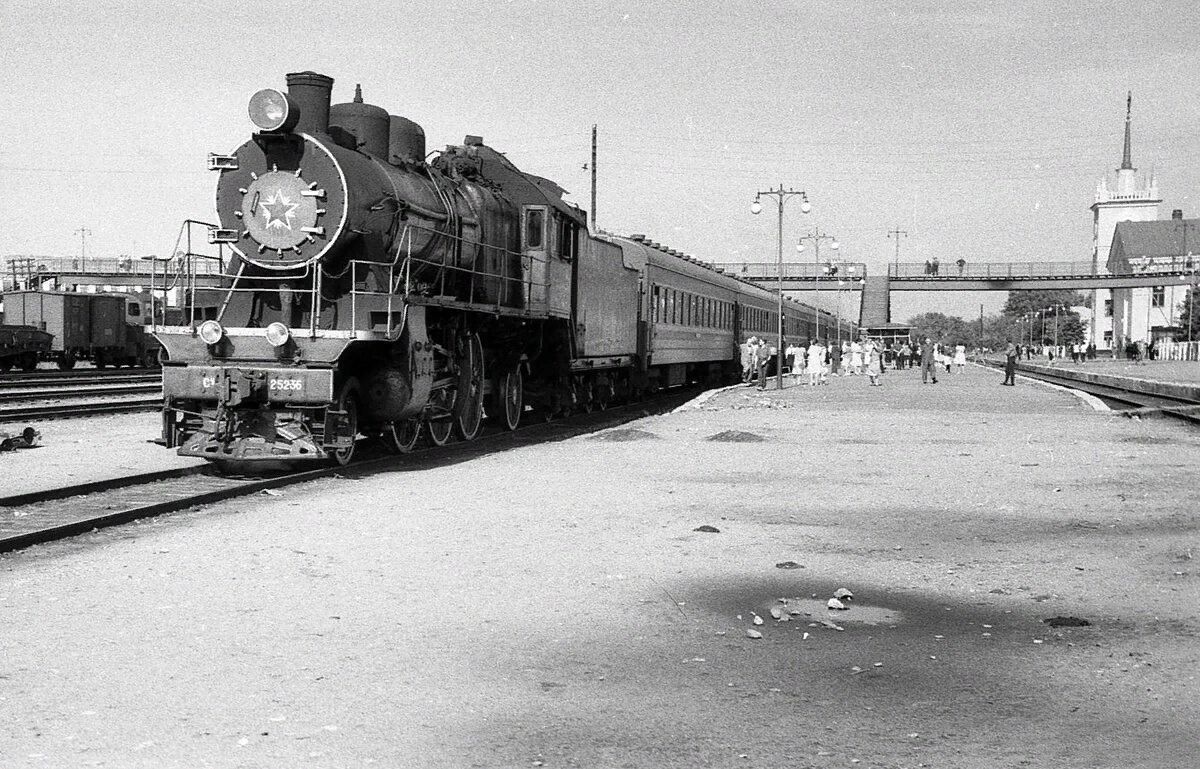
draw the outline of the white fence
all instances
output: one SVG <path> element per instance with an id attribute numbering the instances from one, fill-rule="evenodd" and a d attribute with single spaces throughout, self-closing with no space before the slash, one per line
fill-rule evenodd
<path id="1" fill-rule="evenodd" d="M 1200 341 L 1184 342 L 1177 342 L 1162 340 L 1155 343 L 1156 357 L 1159 360 L 1192 361 L 1200 361 Z"/>

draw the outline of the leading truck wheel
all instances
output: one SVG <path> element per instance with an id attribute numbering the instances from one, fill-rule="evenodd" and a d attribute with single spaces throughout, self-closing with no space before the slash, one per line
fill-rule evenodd
<path id="1" fill-rule="evenodd" d="M 65 352 L 64 354 L 57 359 L 57 365 L 60 370 L 70 370 L 74 368 L 76 361 L 74 356 Z"/>
<path id="2" fill-rule="evenodd" d="M 19 364 L 21 369 L 27 372 L 35 370 L 38 364 L 37 354 L 33 352 L 24 352 L 19 358 Z"/>
<path id="3" fill-rule="evenodd" d="M 337 402 L 337 410 L 343 413 L 344 417 L 340 423 L 339 438 L 349 437 L 349 445 L 333 449 L 331 453 L 338 465 L 343 466 L 348 465 L 353 457 L 358 434 L 358 411 L 357 396 L 351 384 L 347 383 L 342 389 Z"/>
<path id="4" fill-rule="evenodd" d="M 457 435 L 464 441 L 474 440 L 482 431 L 484 374 L 483 347 L 478 335 L 472 335 L 465 340 L 460 368 L 460 373 L 453 415 L 454 428 Z"/>
<path id="5" fill-rule="evenodd" d="M 408 453 L 412 451 L 421 433 L 421 420 L 417 418 L 412 418 L 393 423 L 384 430 L 384 437 L 389 449 L 397 453 Z"/>
<path id="6" fill-rule="evenodd" d="M 424 432 L 432 446 L 440 447 L 446 445 L 451 439 L 453 431 L 453 409 L 455 398 L 455 392 L 446 386 L 435 390 L 431 395 L 429 402 L 431 409 L 428 417 L 425 422 Z"/>
<path id="7" fill-rule="evenodd" d="M 503 428 L 510 431 L 514 431 L 518 428 L 524 412 L 523 389 L 523 375 L 519 364 L 501 377 L 498 396 L 502 399 L 500 419 Z"/>

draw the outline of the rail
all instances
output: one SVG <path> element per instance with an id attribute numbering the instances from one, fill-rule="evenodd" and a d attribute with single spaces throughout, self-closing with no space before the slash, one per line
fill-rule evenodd
<path id="1" fill-rule="evenodd" d="M 303 263 L 291 269 L 274 271 L 265 275 L 249 274 L 246 261 L 237 260 L 235 270 L 225 256 L 194 253 L 188 225 L 216 226 L 188 220 L 182 229 L 175 256 L 169 263 L 175 269 L 154 275 L 164 284 L 152 283 L 152 290 L 158 292 L 181 286 L 184 291 L 183 319 L 193 327 L 206 311 L 197 302 L 196 275 L 222 273 L 228 285 L 202 289 L 211 296 L 214 291 L 222 295 L 214 319 L 222 321 L 233 297 L 238 294 L 290 293 L 293 302 L 307 308 L 309 337 L 316 337 L 323 302 L 331 301 L 325 286 L 349 273 L 349 289 L 342 295 L 350 298 L 351 328 L 338 331 L 379 331 L 375 328 L 360 328 L 359 311 L 365 301 L 386 307 L 386 332 L 389 338 L 397 338 L 407 319 L 407 296 L 426 296 L 457 301 L 498 312 L 508 308 L 528 313 L 545 311 L 549 298 L 549 258 L 511 251 L 424 227 L 407 224 L 397 239 L 390 261 L 350 260 L 335 273 L 322 263 Z M 521 269 L 518 275 L 452 263 L 450 259 L 468 248 L 475 249 L 478 261 L 498 253 L 502 258 L 520 259 Z M 414 252 L 414 232 L 423 228 L 435 237 L 448 241 L 444 259 L 427 259 Z M 498 287 L 494 302 L 475 299 L 482 280 Z"/>
<path id="2" fill-rule="evenodd" d="M 965 260 L 960 261 L 913 263 L 893 263 L 888 265 L 887 274 L 892 279 L 915 280 L 987 280 L 1056 279 L 1107 277 L 1138 277 L 1148 275 L 1180 275 L 1200 273 L 1200 256 L 1188 254 L 1130 259 L 1129 270 L 1121 272 L 1101 271 L 1097 273 L 1091 261 L 972 262 Z M 868 273 L 865 263 L 792 263 L 784 262 L 782 275 L 784 279 L 835 281 L 862 278 Z M 736 277 L 761 280 L 779 278 L 778 262 L 728 262 L 711 264 L 715 268 Z M 830 266 L 838 268 L 831 273 Z"/>
<path id="3" fill-rule="evenodd" d="M 832 266 L 834 270 L 824 263 L 796 262 L 784 262 L 783 267 L 783 278 L 835 280 L 855 279 L 866 275 L 866 265 L 862 263 L 835 262 Z M 734 277 L 747 278 L 777 278 L 779 274 L 778 262 L 746 263 L 714 263 L 710 266 Z"/>
<path id="4" fill-rule="evenodd" d="M 1084 278 L 1100 276 L 1137 276 L 1155 274 L 1173 275 L 1196 271 L 1200 266 L 1200 257 L 1189 255 L 1178 255 L 1142 260 L 1132 260 L 1129 270 L 1124 272 L 1097 271 L 1091 261 L 1048 261 L 972 263 L 966 260 L 959 261 L 914 263 L 893 263 L 888 266 L 888 277 L 907 279 L 1028 279 L 1051 278 Z"/>

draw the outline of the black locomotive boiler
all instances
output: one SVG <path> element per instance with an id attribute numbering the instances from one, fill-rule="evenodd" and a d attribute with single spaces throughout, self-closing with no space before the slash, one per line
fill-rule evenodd
<path id="1" fill-rule="evenodd" d="M 251 97 L 248 113 L 258 130 L 231 155 L 209 155 L 209 167 L 219 173 L 216 195 L 218 222 L 209 239 L 230 246 L 234 254 L 216 286 L 186 292 L 185 325 L 157 327 L 165 353 L 163 438 L 180 453 L 228 463 L 333 459 L 348 462 L 361 436 L 382 436 L 396 451 L 410 450 L 423 432 L 435 444 L 479 436 L 485 414 L 509 430 L 517 428 L 529 404 L 545 415 L 598 407 L 651 390 L 701 378 L 715 381 L 737 371 L 737 339 L 753 325 L 761 332 L 773 329 L 775 295 L 647 241 L 588 234 L 586 213 L 563 200 L 564 191 L 554 182 L 522 171 L 474 135 L 426 160 L 424 133 L 418 124 L 360 100 L 330 106 L 333 79 L 311 71 L 287 75 L 288 90 L 263 89 Z M 815 317 L 811 308 L 788 301 L 788 332 L 803 337 Z"/>

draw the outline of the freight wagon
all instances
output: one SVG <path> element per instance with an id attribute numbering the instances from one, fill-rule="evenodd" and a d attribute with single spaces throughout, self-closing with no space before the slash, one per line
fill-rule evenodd
<path id="1" fill-rule="evenodd" d="M 108 366 L 152 366 L 157 363 L 160 345 L 149 332 L 149 302 L 134 295 L 36 291 L 8 292 L 4 297 L 6 318 L 12 323 L 30 326 L 54 335 L 49 349 L 39 354 L 40 359 L 55 361 L 61 370 L 72 369 L 78 360 L 91 360 L 98 369 Z"/>
<path id="2" fill-rule="evenodd" d="M 6 372 L 15 367 L 28 371 L 35 369 L 39 360 L 50 353 L 53 338 L 51 334 L 30 326 L 18 325 L 0 325 L 0 372 Z"/>

